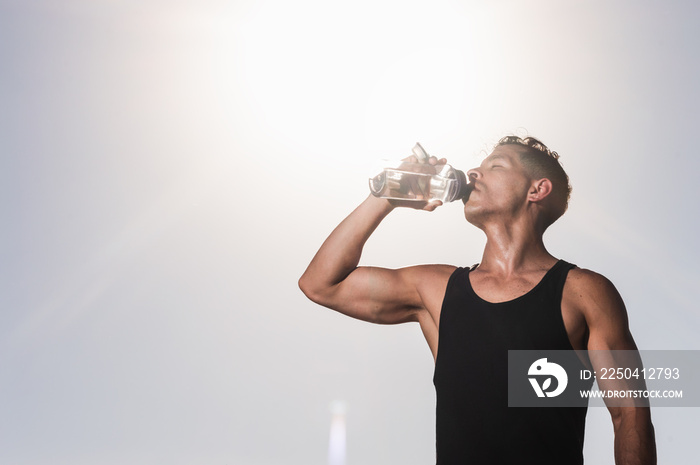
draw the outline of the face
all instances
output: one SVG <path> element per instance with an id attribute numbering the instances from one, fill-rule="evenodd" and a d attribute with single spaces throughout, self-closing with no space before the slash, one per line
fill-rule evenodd
<path id="1" fill-rule="evenodd" d="M 497 220 L 506 221 L 519 213 L 527 204 L 527 196 L 531 181 L 520 161 L 518 150 L 515 146 L 509 145 L 497 146 L 492 153 L 483 161 L 479 167 L 469 170 L 467 176 L 474 187 L 464 208 L 466 220 L 478 227 L 483 227 L 488 221 Z"/>

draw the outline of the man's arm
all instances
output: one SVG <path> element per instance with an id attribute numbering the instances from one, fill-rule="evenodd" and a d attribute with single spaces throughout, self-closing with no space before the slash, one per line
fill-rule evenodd
<path id="1" fill-rule="evenodd" d="M 425 307 L 420 290 L 422 284 L 444 274 L 443 266 L 417 266 L 393 270 L 374 267 L 357 267 L 364 244 L 383 219 L 393 210 L 394 206 L 386 200 L 370 196 L 333 231 L 320 248 L 299 281 L 300 289 L 314 302 L 355 318 L 376 323 L 391 324 L 419 320 L 418 312 Z M 426 210 L 434 210 L 440 203 L 419 205 Z"/>
<path id="2" fill-rule="evenodd" d="M 581 311 L 585 318 L 588 327 L 589 335 L 587 347 L 594 371 L 600 373 L 602 368 L 613 368 L 608 365 L 610 357 L 602 355 L 609 353 L 595 351 L 633 351 L 634 360 L 641 368 L 641 360 L 638 355 L 636 345 L 629 330 L 627 313 L 621 297 L 611 282 L 599 274 L 587 270 L 573 269 L 566 283 L 569 287 L 568 297 L 573 305 Z M 608 405 L 613 423 L 615 436 L 614 448 L 616 465 L 656 465 L 656 452 L 654 430 L 651 420 L 649 407 L 622 407 Z M 603 390 L 620 388 L 614 381 L 598 379 L 599 387 Z"/>

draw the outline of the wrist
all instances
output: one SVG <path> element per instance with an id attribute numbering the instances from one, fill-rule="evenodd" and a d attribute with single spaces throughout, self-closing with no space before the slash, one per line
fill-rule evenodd
<path id="1" fill-rule="evenodd" d="M 374 195 L 370 194 L 364 202 L 385 216 L 392 212 L 395 207 L 389 200 L 383 198 L 375 197 Z"/>

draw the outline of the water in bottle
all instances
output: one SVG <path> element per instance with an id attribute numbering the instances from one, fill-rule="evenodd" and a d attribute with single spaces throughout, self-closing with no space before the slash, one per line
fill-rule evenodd
<path id="1" fill-rule="evenodd" d="M 420 144 L 416 144 L 413 151 L 415 158 L 420 162 L 381 160 L 371 174 L 369 180 L 370 191 L 374 196 L 387 199 L 417 201 L 440 201 L 444 203 L 460 199 L 465 201 L 471 190 L 464 173 L 447 164 L 430 165 L 427 161 L 429 157 Z"/>

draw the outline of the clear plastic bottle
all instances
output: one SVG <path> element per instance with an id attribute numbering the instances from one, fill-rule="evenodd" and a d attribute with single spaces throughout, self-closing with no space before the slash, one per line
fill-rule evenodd
<path id="1" fill-rule="evenodd" d="M 370 191 L 376 197 L 399 200 L 420 201 L 434 201 L 438 200 L 444 203 L 467 198 L 471 189 L 464 173 L 447 164 L 432 165 L 427 163 L 428 155 L 418 142 L 412 151 L 420 163 L 414 163 L 403 161 L 381 160 L 373 170 L 369 178 Z"/>

